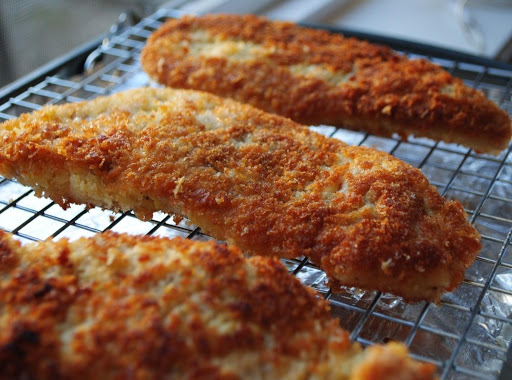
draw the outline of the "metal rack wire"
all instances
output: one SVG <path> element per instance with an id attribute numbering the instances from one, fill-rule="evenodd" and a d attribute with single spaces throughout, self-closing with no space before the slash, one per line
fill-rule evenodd
<path id="1" fill-rule="evenodd" d="M 321 133 L 353 144 L 371 146 L 388 152 L 421 169 L 443 196 L 460 200 L 473 223 L 482 235 L 483 248 L 475 263 L 468 271 L 462 285 L 454 292 L 444 296 L 440 306 L 424 303 L 409 305 L 390 295 L 348 289 L 334 295 L 325 284 L 325 274 L 306 260 L 282 260 L 291 272 L 329 300 L 334 315 L 339 317 L 343 327 L 351 331 L 351 338 L 366 345 L 393 340 L 406 342 L 415 358 L 436 364 L 442 378 L 498 378 L 512 340 L 512 170 L 511 147 L 496 157 L 476 154 L 470 150 L 452 144 L 436 143 L 426 139 L 411 139 L 406 142 L 396 139 L 381 138 L 367 134 L 324 126 L 313 128 Z M 168 18 L 181 15 L 176 11 L 161 10 L 99 46 L 87 61 L 85 72 L 70 77 L 58 74 L 41 75 L 36 82 L 19 90 L 5 103 L 0 106 L 0 122 L 40 108 L 43 104 L 55 104 L 83 100 L 133 87 L 149 85 L 149 78 L 140 70 L 139 55 L 146 39 Z M 65 211 L 49 200 L 36 197 L 30 188 L 0 177 L 0 228 L 9 231 L 24 242 L 49 238 L 88 236 L 106 230 L 142 234 L 153 234 L 171 237 L 180 236 L 201 240 L 210 239 L 196 227 L 185 222 L 176 223 L 168 215 L 156 213 L 151 221 L 141 222 L 131 213 L 116 213 L 98 209 L 88 210 L 76 204 Z M 469 85 L 482 90 L 486 95 L 512 114 L 512 68 L 489 61 L 440 52 L 426 47 L 412 50 L 412 46 L 398 42 L 394 47 L 412 56 L 427 57 L 463 79 Z"/>

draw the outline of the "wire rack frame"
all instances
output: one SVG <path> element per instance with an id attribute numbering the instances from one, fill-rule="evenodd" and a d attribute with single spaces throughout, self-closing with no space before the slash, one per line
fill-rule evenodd
<path id="1" fill-rule="evenodd" d="M 306 259 L 282 260 L 291 273 L 316 290 L 329 301 L 334 315 L 340 318 L 341 325 L 351 332 L 351 339 L 367 345 L 394 340 L 405 342 L 415 359 L 436 364 L 441 378 L 468 378 L 485 379 L 498 377 L 512 339 L 512 289 L 497 281 L 499 276 L 512 274 L 512 174 L 511 147 L 497 156 L 480 155 L 459 146 L 414 138 L 406 142 L 396 138 L 383 138 L 363 133 L 323 126 L 311 128 L 322 134 L 356 145 L 371 146 L 389 153 L 420 169 L 444 197 L 461 200 L 471 221 L 481 233 L 483 248 L 475 263 L 468 271 L 462 285 L 452 294 L 443 296 L 440 307 L 427 302 L 409 305 L 392 296 L 349 289 L 333 294 L 325 284 L 325 274 Z M 10 232 L 23 242 L 50 238 L 87 236 L 106 230 L 142 234 L 152 234 L 170 237 L 181 236 L 196 240 L 212 239 L 198 228 L 183 221 L 177 223 L 168 215 L 156 212 L 149 222 L 141 222 L 130 212 L 120 213 L 74 205 L 64 210 L 49 200 L 36 197 L 30 188 L 0 177 L 0 228 Z M 39 109 L 46 104 L 58 104 L 89 99 L 138 85 L 147 85 L 150 81 L 140 68 L 139 56 L 146 40 L 167 18 L 181 16 L 179 11 L 161 10 L 99 46 L 87 63 L 85 73 L 72 77 L 64 77 L 57 74 L 41 78 L 39 82 L 0 106 L 0 122 Z M 464 80 L 466 84 L 479 89 L 512 115 L 512 69 L 436 56 L 427 51 L 423 54 L 400 49 L 411 57 L 428 58 Z"/>

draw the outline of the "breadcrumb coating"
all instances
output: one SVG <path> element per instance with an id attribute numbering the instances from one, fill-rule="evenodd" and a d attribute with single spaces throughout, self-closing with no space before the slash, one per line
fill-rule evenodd
<path id="1" fill-rule="evenodd" d="M 109 232 L 71 242 L 67 240 L 48 241 L 22 246 L 8 234 L 0 231 L 0 372 L 0 379 L 76 380 L 97 378 L 105 380 L 196 379 L 398 379 L 433 379 L 435 366 L 411 360 L 404 345 L 396 343 L 372 347 L 363 351 L 359 345 L 350 343 L 348 335 L 330 315 L 327 303 L 289 274 L 277 259 L 257 257 L 246 259 L 238 249 L 213 242 L 194 242 L 179 238 L 173 239 L 122 235 Z"/>
<path id="2" fill-rule="evenodd" d="M 150 37 L 142 53 L 141 60 L 144 70 L 157 82 L 173 87 L 203 90 L 251 104 L 264 110 L 282 115 L 304 124 L 323 124 L 367 131 L 378 135 L 389 136 L 395 133 L 406 139 L 410 135 L 466 145 L 478 152 L 497 154 L 508 146 L 512 131 L 509 115 L 480 92 L 468 87 L 437 65 L 423 59 L 408 59 L 388 48 L 321 30 L 308 29 L 286 22 L 272 21 L 252 15 L 208 15 L 199 17 L 186 16 L 180 19 L 171 19 Z"/>
<path id="3" fill-rule="evenodd" d="M 467 215 L 460 203 L 443 199 L 420 171 L 388 154 L 369 148 L 348 146 L 339 140 L 322 136 L 288 119 L 227 99 L 197 91 L 142 88 L 80 103 L 45 107 L 41 110 L 0 124 L 0 173 L 7 178 L 14 178 L 65 207 L 71 202 L 124 211 L 132 210 L 143 219 L 149 219 L 155 211 L 161 211 L 185 217 L 214 237 L 236 245 L 249 254 L 282 257 L 308 257 L 327 273 L 334 292 L 342 285 L 393 293 L 408 301 L 439 300 L 442 293 L 453 289 L 463 280 L 465 270 L 474 260 L 480 249 L 480 235 L 466 219 Z"/>

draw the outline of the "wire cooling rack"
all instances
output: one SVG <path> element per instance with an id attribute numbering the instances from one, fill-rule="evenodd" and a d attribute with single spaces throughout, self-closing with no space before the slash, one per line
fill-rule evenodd
<path id="1" fill-rule="evenodd" d="M 427 139 L 411 139 L 407 142 L 324 126 L 312 128 L 319 132 L 352 144 L 370 146 L 386 151 L 420 169 L 445 197 L 458 200 L 464 205 L 471 221 L 482 235 L 483 248 L 475 263 L 467 272 L 463 284 L 452 293 L 443 296 L 440 306 L 424 303 L 409 305 L 390 295 L 347 288 L 343 293 L 333 294 L 326 286 L 324 273 L 306 260 L 282 260 L 291 272 L 307 285 L 313 287 L 330 302 L 333 314 L 340 318 L 341 325 L 351 332 L 351 338 L 365 345 L 394 340 L 407 344 L 413 356 L 419 360 L 436 364 L 441 379 L 464 378 L 486 379 L 499 377 L 512 340 L 512 159 L 510 147 L 498 156 L 479 155 L 465 148 L 453 144 L 435 143 Z M 7 101 L 0 106 L 0 122 L 40 108 L 45 104 L 56 104 L 84 100 L 134 87 L 149 85 L 149 78 L 141 70 L 139 56 L 146 40 L 167 18 L 181 16 L 177 11 L 161 10 L 119 34 L 103 41 L 87 58 L 83 72 L 69 76 L 69 66 L 84 55 L 83 51 L 69 57 L 54 67 L 31 76 L 29 80 L 10 88 L 8 93 L 0 92 L 0 98 Z M 0 177 L 0 228 L 10 232 L 23 242 L 50 238 L 89 236 L 95 233 L 107 230 L 137 234 L 152 234 L 170 237 L 181 236 L 196 240 L 211 239 L 198 228 L 183 221 L 177 224 L 166 214 L 156 213 L 151 221 L 142 222 L 131 213 L 118 213 L 97 209 L 87 210 L 82 206 L 74 205 L 64 210 L 49 200 L 35 197 L 32 190 L 13 181 Z M 494 62 L 441 49 L 368 35 L 361 36 L 370 40 L 386 43 L 412 57 L 428 58 L 464 80 L 466 84 L 480 90 L 512 115 L 512 67 Z"/>

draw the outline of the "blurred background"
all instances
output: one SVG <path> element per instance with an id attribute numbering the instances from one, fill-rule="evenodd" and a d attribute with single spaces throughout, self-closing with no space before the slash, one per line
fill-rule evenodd
<path id="1" fill-rule="evenodd" d="M 512 63 L 512 1 L 508 0 L 285 0 L 172 0 L 0 0 L 0 88 L 29 73 L 41 66 L 73 50 L 82 44 L 107 36 L 126 24 L 132 24 L 161 7 L 174 8 L 200 14 L 212 12 L 253 13 L 265 15 L 271 18 L 330 25 L 425 43 Z"/>

